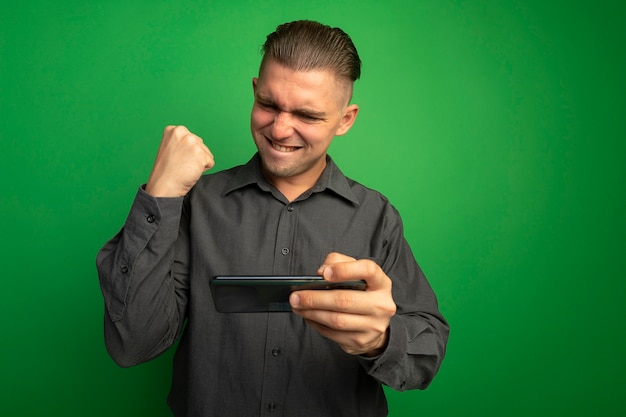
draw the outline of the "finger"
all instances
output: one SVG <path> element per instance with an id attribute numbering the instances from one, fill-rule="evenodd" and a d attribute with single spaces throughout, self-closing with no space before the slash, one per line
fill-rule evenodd
<path id="1" fill-rule="evenodd" d="M 324 276 L 324 271 L 328 266 L 339 263 L 344 262 L 349 262 L 356 261 L 356 259 L 352 257 L 336 252 L 330 252 L 326 257 L 324 261 L 317 271 L 318 275 Z"/>
<path id="2" fill-rule="evenodd" d="M 364 316 L 325 312 L 316 312 L 308 317 L 304 317 L 306 322 L 324 336 L 340 344 L 345 349 L 366 352 L 378 347 L 385 337 L 389 324 L 389 320 L 374 320 L 370 317 Z"/>
<path id="3" fill-rule="evenodd" d="M 178 126 L 175 125 L 167 125 L 164 129 L 163 136 L 171 136 L 172 131 Z"/>
<path id="4" fill-rule="evenodd" d="M 316 322 L 309 320 L 305 320 L 309 325 L 314 328 L 323 336 L 334 341 L 346 352 L 353 355 L 360 355 L 375 356 L 382 353 L 382 347 L 386 344 L 387 330 L 371 332 L 359 331 L 348 331 L 336 330 Z"/>
<path id="5" fill-rule="evenodd" d="M 290 297 L 290 303 L 293 309 L 301 312 L 305 310 L 310 311 L 322 311 L 339 312 L 355 314 L 375 314 L 375 303 L 369 302 L 369 294 L 363 291 L 351 290 L 341 290 L 303 290 L 295 291 Z"/>
<path id="6" fill-rule="evenodd" d="M 343 262 L 355 261 L 356 259 L 352 257 L 336 252 L 330 252 L 326 257 L 323 263 L 323 265 L 331 265 L 336 263 Z"/>
<path id="7" fill-rule="evenodd" d="M 359 349 L 354 347 L 355 341 L 362 334 L 354 332 L 338 331 L 322 324 L 311 320 L 306 320 L 307 324 L 316 330 L 322 336 L 337 343 L 343 350 L 350 354 L 360 354 Z"/>
<path id="8" fill-rule="evenodd" d="M 325 266 L 321 268 L 320 275 L 329 281 L 334 282 L 338 281 L 363 280 L 367 282 L 367 291 L 390 288 L 391 282 L 384 272 L 374 261 L 367 259 L 362 259 L 357 261 L 345 262 L 341 262 Z"/>
<path id="9" fill-rule="evenodd" d="M 206 159 L 205 160 L 205 171 L 211 169 L 215 164 L 214 156 L 208 147 L 203 142 L 202 146 L 205 154 Z"/>
<path id="10" fill-rule="evenodd" d="M 354 333 L 366 333 L 370 331 L 378 332 L 378 326 L 375 325 L 371 317 L 365 315 L 351 314 L 318 310 L 309 310 L 302 313 L 301 315 L 307 322 L 320 330 L 331 330 L 335 332 Z"/>
<path id="11" fill-rule="evenodd" d="M 204 171 L 211 169 L 215 165 L 214 158 L 212 153 L 201 137 L 190 132 L 186 128 L 181 126 L 177 126 L 173 138 L 182 144 L 182 149 L 186 152 L 190 152 L 189 155 L 194 155 L 193 158 L 200 164 Z"/>
<path id="12" fill-rule="evenodd" d="M 166 130 L 170 135 L 178 137 L 183 137 L 187 135 L 192 134 L 187 128 L 186 126 L 182 125 L 174 125 L 166 127 Z"/>

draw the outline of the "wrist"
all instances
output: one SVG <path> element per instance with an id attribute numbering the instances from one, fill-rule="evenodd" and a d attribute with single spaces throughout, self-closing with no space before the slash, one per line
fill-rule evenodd
<path id="1" fill-rule="evenodd" d="M 148 181 L 144 189 L 147 193 L 154 197 L 170 198 L 181 197 L 185 196 L 189 190 L 187 189 L 181 189 L 181 187 L 175 187 L 167 184 L 156 182 Z"/>
<path id="2" fill-rule="evenodd" d="M 387 347 L 389 339 L 389 328 L 387 328 L 386 332 L 382 335 L 377 344 L 375 348 L 361 355 L 365 357 L 370 358 L 376 357 L 382 355 Z"/>

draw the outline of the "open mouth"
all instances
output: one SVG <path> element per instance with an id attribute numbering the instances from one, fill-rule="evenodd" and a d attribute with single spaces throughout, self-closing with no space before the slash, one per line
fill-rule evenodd
<path id="1" fill-rule="evenodd" d="M 296 146 L 288 146 L 280 145 L 268 139 L 268 141 L 272 147 L 274 149 L 280 152 L 282 152 L 287 153 L 296 151 L 302 147 Z"/>

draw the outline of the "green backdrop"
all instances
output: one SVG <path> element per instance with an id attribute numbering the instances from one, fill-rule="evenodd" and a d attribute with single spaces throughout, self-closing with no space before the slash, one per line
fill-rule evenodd
<path id="1" fill-rule="evenodd" d="M 385 193 L 403 214 L 407 236 L 452 326 L 448 355 L 437 378 L 427 390 L 401 393 L 389 391 L 391 416 L 625 416 L 625 393 L 626 191 L 626 7 L 622 1 L 305 1 L 79 1 L 2 2 L 0 9 L 0 215 L 2 289 L 0 296 L 2 381 L 0 414 L 7 416 L 169 416 L 165 401 L 169 385 L 171 352 L 147 364 L 128 369 L 117 368 L 107 355 L 102 341 L 102 306 L 94 260 L 99 247 L 121 227 L 139 184 L 146 180 L 165 124 L 184 124 L 204 138 L 216 155 L 217 171 L 246 161 L 255 149 L 248 130 L 252 77 L 256 74 L 263 37 L 284 21 L 307 18 L 342 27 L 352 36 L 364 60 L 363 77 L 356 85 L 355 101 L 362 107 L 355 128 L 332 145 L 331 153 L 347 175 Z"/>

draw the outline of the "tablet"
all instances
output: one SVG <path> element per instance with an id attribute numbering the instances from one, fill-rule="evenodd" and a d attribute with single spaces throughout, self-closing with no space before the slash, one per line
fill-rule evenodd
<path id="1" fill-rule="evenodd" d="M 210 278 L 210 285 L 213 299 L 217 311 L 225 313 L 246 312 L 290 312 L 291 308 L 288 300 L 291 292 L 298 290 L 331 290 L 335 289 L 360 290 L 365 290 L 367 284 L 364 280 L 341 282 L 329 282 L 318 276 L 218 276 Z"/>

